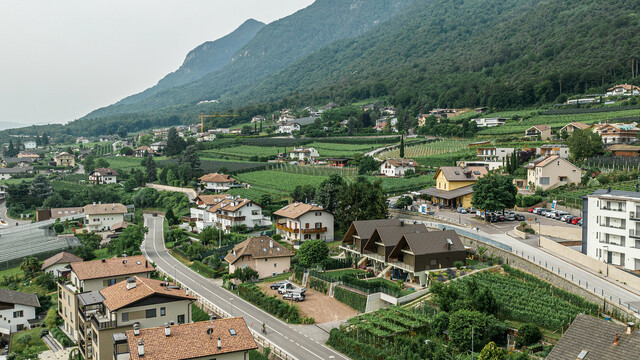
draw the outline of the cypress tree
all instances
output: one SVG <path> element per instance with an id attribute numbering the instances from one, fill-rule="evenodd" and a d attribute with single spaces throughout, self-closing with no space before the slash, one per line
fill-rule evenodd
<path id="1" fill-rule="evenodd" d="M 404 135 L 402 135 L 401 137 L 400 148 L 399 146 L 400 151 L 399 153 L 399 157 L 403 159 L 404 157 L 405 152 L 404 151 Z"/>

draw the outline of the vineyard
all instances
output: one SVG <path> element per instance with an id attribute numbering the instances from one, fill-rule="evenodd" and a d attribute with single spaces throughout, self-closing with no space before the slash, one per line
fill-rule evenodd
<path id="1" fill-rule="evenodd" d="M 282 163 L 277 165 L 278 166 L 272 170 L 279 171 L 293 174 L 297 174 L 317 176 L 322 176 L 327 177 L 334 174 L 337 174 L 343 177 L 352 177 L 357 176 L 358 169 L 355 167 L 339 167 L 317 166 L 311 166 L 291 165 L 286 163 Z"/>
<path id="2" fill-rule="evenodd" d="M 204 159 L 200 158 L 200 166 L 202 173 L 209 173 L 218 172 L 222 168 L 226 168 L 225 173 L 234 174 L 243 172 L 260 170 L 265 169 L 270 166 L 272 166 L 271 164 L 256 162 L 229 161 L 221 160 L 214 160 Z M 159 162 L 159 166 L 163 166 L 167 163 L 179 164 L 177 159 L 174 159 L 161 161 Z"/>
<path id="3" fill-rule="evenodd" d="M 472 142 L 471 140 L 463 139 L 447 139 L 445 140 L 437 141 L 411 146 L 405 146 L 405 158 L 412 158 L 418 161 L 417 158 L 426 158 L 435 155 L 452 153 L 467 149 L 468 144 Z M 399 149 L 384 151 L 377 155 L 378 159 L 382 160 L 391 157 L 399 157 Z"/>
<path id="4" fill-rule="evenodd" d="M 104 159 L 109 163 L 109 167 L 121 173 L 129 173 L 132 168 L 135 169 L 144 171 L 144 166 L 141 165 L 142 159 L 140 158 L 118 156 L 120 157 L 108 157 Z"/>
<path id="5" fill-rule="evenodd" d="M 359 338 L 358 333 L 365 332 L 378 337 L 386 337 L 395 335 L 401 333 L 406 333 L 422 327 L 428 324 L 430 320 L 428 316 L 400 307 L 389 307 L 377 311 L 373 313 L 364 314 L 350 319 L 346 322 L 350 325 L 349 331 L 357 332 L 355 338 Z"/>
<path id="6" fill-rule="evenodd" d="M 200 152 L 201 156 L 205 158 L 218 158 L 222 156 L 227 156 L 246 159 L 253 157 L 275 156 L 279 153 L 286 151 L 291 151 L 294 145 L 284 143 L 282 146 L 264 145 L 238 145 L 215 149 L 204 150 Z M 357 154 L 362 154 L 366 152 L 382 146 L 381 144 L 373 143 L 366 143 L 350 144 L 323 142 L 304 143 L 304 147 L 312 147 L 319 151 L 320 158 L 333 157 L 345 157 L 350 158 Z M 293 144 L 300 144 L 299 142 Z"/>

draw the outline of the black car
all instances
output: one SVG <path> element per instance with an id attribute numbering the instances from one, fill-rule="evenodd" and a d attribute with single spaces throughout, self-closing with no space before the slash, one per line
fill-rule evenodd
<path id="1" fill-rule="evenodd" d="M 525 221 L 525 217 L 523 215 L 519 214 L 515 214 L 515 220 L 518 221 Z"/>

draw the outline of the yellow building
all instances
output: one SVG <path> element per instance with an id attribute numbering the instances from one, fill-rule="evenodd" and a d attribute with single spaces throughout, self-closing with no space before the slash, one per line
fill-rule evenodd
<path id="1" fill-rule="evenodd" d="M 453 208 L 462 207 L 470 207 L 473 191 L 472 186 L 475 182 L 479 178 L 487 173 L 487 168 L 480 166 L 471 166 L 467 167 L 457 166 L 451 166 L 447 167 L 440 167 L 435 176 L 436 186 L 421 191 L 419 192 L 430 197 L 432 202 L 440 206 Z"/>
<path id="2" fill-rule="evenodd" d="M 54 156 L 54 161 L 56 165 L 56 166 L 73 167 L 75 166 L 75 156 L 66 152 L 62 152 Z"/>

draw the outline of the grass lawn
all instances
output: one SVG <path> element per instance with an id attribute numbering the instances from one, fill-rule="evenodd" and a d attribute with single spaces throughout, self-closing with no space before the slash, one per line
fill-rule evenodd
<path id="1" fill-rule="evenodd" d="M 18 267 L 15 267 L 7 269 L 1 270 L 0 271 L 0 278 L 4 277 L 5 276 L 9 276 L 22 275 L 23 273 L 23 271 Z"/>
<path id="2" fill-rule="evenodd" d="M 20 339 L 26 336 L 30 336 L 30 340 L 28 343 L 29 346 L 34 348 L 41 352 L 49 349 L 48 348 L 40 337 L 40 332 L 42 328 L 36 328 L 30 330 L 22 331 L 14 334 L 11 338 L 11 343 L 10 347 L 12 352 L 19 352 L 23 351 L 25 347 Z"/>
<path id="3" fill-rule="evenodd" d="M 101 248 L 96 250 L 94 250 L 94 254 L 96 257 L 96 259 L 104 259 L 109 258 L 112 256 L 108 254 L 108 250 L 105 246 L 105 248 Z"/>
<path id="4" fill-rule="evenodd" d="M 268 283 L 280 281 L 284 280 L 288 280 L 291 277 L 292 273 L 290 272 L 285 272 L 287 273 L 278 274 L 278 275 L 266 278 L 260 280 L 259 283 Z"/>
<path id="5" fill-rule="evenodd" d="M 333 279 L 338 279 L 343 275 L 351 273 L 354 274 L 358 275 L 359 274 L 364 274 L 368 272 L 363 270 L 357 269 L 339 269 L 341 270 L 338 270 L 328 271 L 323 274 Z"/>

